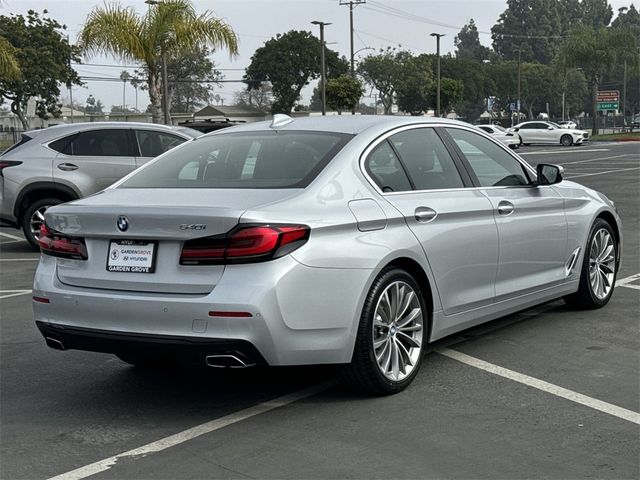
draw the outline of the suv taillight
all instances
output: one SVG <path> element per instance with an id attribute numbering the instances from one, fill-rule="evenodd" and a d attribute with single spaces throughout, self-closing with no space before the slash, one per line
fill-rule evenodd
<path id="1" fill-rule="evenodd" d="M 186 241 L 183 247 L 179 264 L 184 265 L 207 265 L 261 262 L 281 257 L 295 250 L 307 242 L 310 234 L 310 227 L 303 225 L 246 225 L 233 228 L 227 235 L 207 237 Z"/>
<path id="2" fill-rule="evenodd" d="M 50 229 L 43 223 L 40 228 L 38 242 L 42 253 L 58 257 L 81 260 L 85 260 L 88 258 L 86 246 L 83 238 L 67 236 Z"/>
<path id="3" fill-rule="evenodd" d="M 20 161 L 16 161 L 4 160 L 0 159 L 0 176 L 4 175 L 3 174 L 3 170 L 8 167 L 15 166 L 22 164 L 22 162 Z"/>

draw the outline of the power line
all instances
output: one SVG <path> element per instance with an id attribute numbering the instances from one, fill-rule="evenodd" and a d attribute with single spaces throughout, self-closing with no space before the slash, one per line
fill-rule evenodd
<path id="1" fill-rule="evenodd" d="M 120 68 L 139 69 L 145 67 L 142 65 L 122 65 L 106 64 L 84 63 L 71 63 L 71 65 L 76 66 L 92 66 L 101 67 Z M 214 66 L 214 70 L 223 71 L 244 71 L 244 68 L 215 68 Z"/>
<path id="2" fill-rule="evenodd" d="M 245 83 L 245 80 L 204 80 L 182 79 L 170 79 L 168 83 L 214 83 L 212 84 L 221 83 Z M 85 76 L 79 76 L 79 80 L 92 81 L 119 82 L 123 82 L 123 80 L 118 77 Z M 142 82 L 146 82 L 146 79 L 132 77 L 126 81 L 136 80 Z"/>

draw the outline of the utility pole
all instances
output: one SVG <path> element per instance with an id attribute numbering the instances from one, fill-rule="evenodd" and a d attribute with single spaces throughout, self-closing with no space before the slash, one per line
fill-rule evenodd
<path id="1" fill-rule="evenodd" d="M 330 23 L 318 21 L 312 21 L 311 23 L 315 25 L 319 25 L 320 29 L 321 58 L 321 91 L 322 111 L 322 115 L 325 116 L 326 114 L 326 77 L 325 54 L 324 27 L 332 24 Z"/>
<path id="2" fill-rule="evenodd" d="M 351 77 L 355 79 L 355 71 L 354 48 L 354 38 L 353 17 L 353 13 L 354 5 L 357 6 L 357 5 L 366 3 L 366 0 L 340 0 L 339 5 L 349 5 L 350 23 L 350 73 Z M 352 110 L 352 115 L 355 115 L 355 106 Z"/>
<path id="3" fill-rule="evenodd" d="M 626 95 L 627 89 L 627 61 L 625 58 L 624 63 L 623 85 L 623 100 L 622 104 L 623 122 L 623 126 L 626 126 L 626 108 L 627 104 L 626 101 L 627 99 Z"/>
<path id="4" fill-rule="evenodd" d="M 446 35 L 444 34 L 432 33 L 429 35 L 436 38 L 437 60 L 437 103 L 436 116 L 439 117 L 441 116 L 441 82 L 440 59 L 440 38 Z"/>
<path id="5" fill-rule="evenodd" d="M 517 75 L 517 124 L 521 123 L 520 122 L 521 98 L 521 47 L 519 47 L 517 51 L 518 51 Z"/>

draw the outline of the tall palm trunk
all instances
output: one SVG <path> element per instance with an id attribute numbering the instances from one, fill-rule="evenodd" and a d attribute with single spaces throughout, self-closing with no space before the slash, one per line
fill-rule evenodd
<path id="1" fill-rule="evenodd" d="M 161 81 L 159 73 L 156 69 L 150 66 L 148 70 L 148 75 L 149 95 L 151 106 L 152 122 L 160 124 L 163 123 L 162 106 L 162 94 Z"/>

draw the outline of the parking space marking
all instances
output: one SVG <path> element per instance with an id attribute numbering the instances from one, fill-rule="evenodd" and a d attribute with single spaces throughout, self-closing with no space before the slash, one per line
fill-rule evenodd
<path id="1" fill-rule="evenodd" d="M 26 239 L 25 238 L 9 234 L 2 232 L 0 232 L 0 236 L 1 236 L 17 241 L 26 241 Z"/>
<path id="2" fill-rule="evenodd" d="M 559 153 L 559 154 L 572 153 L 581 153 L 594 152 L 609 151 L 609 149 L 603 148 L 598 149 L 591 149 L 569 150 L 550 150 L 544 151 L 524 152 L 519 155 L 536 155 L 554 153 L 554 154 Z"/>
<path id="3" fill-rule="evenodd" d="M 590 173 L 575 175 L 567 176 L 564 178 L 569 179 L 589 176 L 593 176 L 602 175 L 613 173 L 621 172 L 625 171 L 640 170 L 640 167 L 636 167 L 632 168 L 628 168 L 611 170 L 600 172 L 594 173 Z"/>
<path id="4" fill-rule="evenodd" d="M 33 258 L 25 258 L 5 259 L 1 259 L 0 257 L 0 262 L 8 262 L 27 261 L 38 261 L 39 259 L 39 257 L 35 257 Z"/>
<path id="5" fill-rule="evenodd" d="M 279 397 L 211 421 L 202 424 L 137 448 L 125 452 L 50 478 L 49 480 L 79 480 L 110 469 L 121 459 L 126 458 L 144 457 L 149 454 L 158 452 L 220 429 L 225 427 L 298 401 L 322 392 L 334 386 L 335 382 L 326 382 L 295 392 Z"/>
<path id="6" fill-rule="evenodd" d="M 0 299 L 3 299 L 18 296 L 24 295 L 32 293 L 32 290 L 0 290 Z"/>
<path id="7" fill-rule="evenodd" d="M 618 287 L 623 287 L 635 289 L 640 290 L 640 285 L 633 285 L 632 283 L 636 281 L 640 280 L 640 273 L 637 274 L 633 275 L 632 275 L 623 279 L 617 280 L 615 286 Z"/>
<path id="8" fill-rule="evenodd" d="M 452 349 L 446 348 L 441 348 L 434 351 L 442 355 L 468 365 L 531 387 L 611 415 L 630 422 L 640 425 L 640 413 L 629 410 L 564 388 L 527 375 L 516 372 L 482 360 Z"/>

